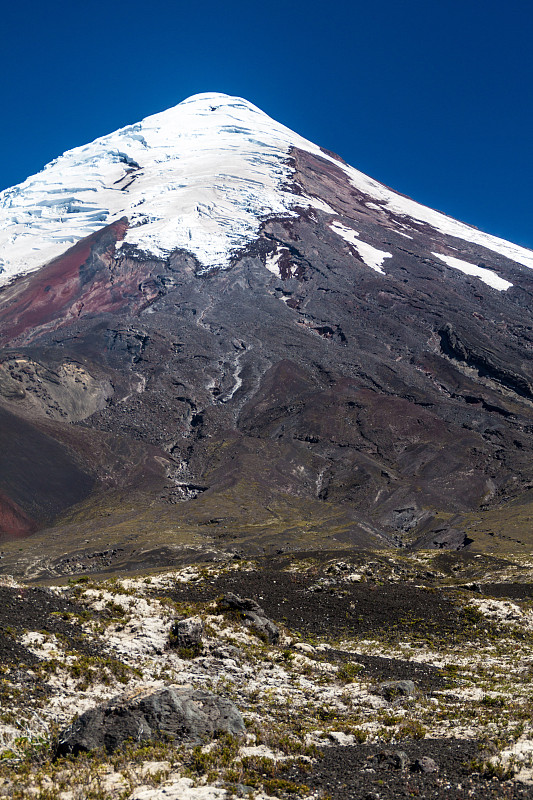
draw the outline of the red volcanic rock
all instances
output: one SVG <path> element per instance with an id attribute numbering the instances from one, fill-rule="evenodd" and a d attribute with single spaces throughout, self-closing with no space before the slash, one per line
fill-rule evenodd
<path id="1" fill-rule="evenodd" d="M 119 307 L 120 300 L 113 288 L 112 276 L 110 270 L 116 243 L 124 238 L 128 225 L 127 219 L 123 218 L 90 235 L 78 242 L 61 256 L 52 260 L 40 270 L 14 282 L 0 294 L 0 320 L 1 342 L 4 346 L 12 342 L 29 342 L 43 331 L 55 329 L 84 314 Z"/>
<path id="2" fill-rule="evenodd" d="M 11 499 L 2 492 L 0 492 L 0 535 L 2 534 L 7 538 L 16 538 L 29 535 L 37 530 L 38 526 L 35 520 L 33 520 Z"/>

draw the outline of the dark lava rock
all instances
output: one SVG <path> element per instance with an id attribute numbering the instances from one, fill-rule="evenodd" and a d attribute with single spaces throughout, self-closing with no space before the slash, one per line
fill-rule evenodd
<path id="1" fill-rule="evenodd" d="M 447 680 L 441 669 L 428 664 L 379 656 L 374 656 L 358 653 L 334 650 L 327 650 L 323 657 L 331 662 L 354 663 L 360 664 L 364 668 L 366 676 L 375 680 L 413 680 L 418 688 L 425 692 L 431 692 L 447 685 Z"/>
<path id="2" fill-rule="evenodd" d="M 533 598 L 533 584 L 529 583 L 522 583 L 512 582 L 510 583 L 485 583 L 483 586 L 483 593 L 486 595 L 517 600 L 528 600 Z"/>
<path id="3" fill-rule="evenodd" d="M 253 599 L 243 598 L 229 592 L 219 601 L 219 609 L 239 612 L 244 622 L 254 629 L 259 635 L 264 637 L 271 643 L 276 643 L 279 639 L 279 630 L 273 622 L 268 619 L 264 611 Z"/>
<path id="4" fill-rule="evenodd" d="M 45 588 L 0 586 L 0 664 L 22 664 L 31 665 L 37 663 L 40 659 L 17 641 L 17 637 L 25 631 L 43 631 L 61 636 L 67 643 L 70 649 L 93 655 L 99 650 L 99 645 L 83 631 L 82 622 L 85 609 L 80 605 Z"/>
<path id="5" fill-rule="evenodd" d="M 411 767 L 414 772 L 426 773 L 437 772 L 438 770 L 438 766 L 434 759 L 428 756 L 424 756 L 415 760 Z"/>
<path id="6" fill-rule="evenodd" d="M 369 758 L 369 763 L 376 766 L 386 766 L 395 769 L 405 769 L 409 763 L 409 758 L 406 752 L 402 750 L 400 751 L 394 751 L 384 750 Z"/>
<path id="7" fill-rule="evenodd" d="M 237 735 L 243 734 L 245 729 L 241 714 L 230 700 L 205 691 L 186 688 L 172 687 L 155 692 L 148 690 L 137 690 L 112 699 L 107 703 L 87 711 L 60 734 L 56 750 L 56 758 L 104 748 L 110 754 L 128 740 L 139 741 L 159 741 L 168 739 L 196 743 L 219 732 L 226 732 Z"/>
<path id="8" fill-rule="evenodd" d="M 316 583 L 316 576 L 312 577 L 303 570 L 298 573 L 286 571 L 289 559 L 266 557 L 258 560 L 259 569 L 251 571 L 230 571 L 200 585 L 178 584 L 154 595 L 178 601 L 205 602 L 232 593 L 241 597 L 261 597 L 261 612 L 272 620 L 283 620 L 287 627 L 301 635 L 349 638 L 375 634 L 395 640 L 404 635 L 432 639 L 436 646 L 455 640 L 471 641 L 473 633 L 471 610 L 465 610 L 456 594 L 446 589 L 437 591 L 407 582 L 377 584 L 363 583 L 339 583 L 340 592 L 309 592 L 310 583 Z M 479 619 L 479 635 L 484 635 L 492 629 L 490 621 Z"/>
<path id="9" fill-rule="evenodd" d="M 487 780 L 477 769 L 480 753 L 480 742 L 470 740 L 437 739 L 426 739 L 418 741 L 405 741 L 401 743 L 402 751 L 385 750 L 378 744 L 361 744 L 350 746 L 328 746 L 310 766 L 296 765 L 290 767 L 283 777 L 296 783 L 305 783 L 312 792 L 327 794 L 332 800 L 394 800 L 401 798 L 422 798 L 426 800 L 511 800 L 532 800 L 533 788 L 518 781 Z M 429 765 L 430 761 L 439 766 L 437 770 L 416 772 L 413 768 L 416 763 Z M 398 768 L 398 761 L 394 756 L 404 752 L 409 760 L 409 769 Z"/>
<path id="10" fill-rule="evenodd" d="M 226 659 L 238 659 L 242 657 L 242 652 L 239 648 L 232 645 L 219 644 L 215 644 L 210 647 L 210 654 L 217 658 Z"/>
<path id="11" fill-rule="evenodd" d="M 0 629 L 0 664 L 5 665 L 13 665 L 20 666 L 22 665 L 31 666 L 39 662 L 40 659 L 31 651 L 16 641 L 10 633 Z"/>
<path id="12" fill-rule="evenodd" d="M 401 697 L 411 697 L 415 695 L 416 691 L 416 686 L 412 680 L 393 680 L 382 683 L 378 688 L 378 693 L 390 702 Z"/>
<path id="13" fill-rule="evenodd" d="M 460 550 L 472 544 L 473 540 L 466 535 L 465 532 L 452 527 L 445 527 L 431 531 L 416 539 L 413 547 L 419 549 L 437 549 Z"/>
<path id="14" fill-rule="evenodd" d="M 170 645 L 173 647 L 184 648 L 193 650 L 197 650 L 201 648 L 203 633 L 204 629 L 202 620 L 197 617 L 192 617 L 177 621 L 172 626 L 170 634 Z"/>

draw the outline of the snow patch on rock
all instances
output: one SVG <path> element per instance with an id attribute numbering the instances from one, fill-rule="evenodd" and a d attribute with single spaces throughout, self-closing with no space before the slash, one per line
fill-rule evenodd
<path id="1" fill-rule="evenodd" d="M 490 287 L 500 291 L 505 291 L 514 285 L 512 283 L 500 277 L 497 273 L 492 270 L 472 264 L 461 259 L 452 256 L 436 253 L 431 254 L 443 261 L 449 266 L 462 272 L 468 275 L 477 277 Z"/>
<path id="2" fill-rule="evenodd" d="M 443 234 L 451 236 L 484 247 L 526 267 L 533 269 L 533 251 L 479 230 L 444 214 L 423 205 L 403 195 L 399 194 L 354 168 L 322 153 L 322 157 L 334 162 L 345 172 L 356 189 L 372 198 L 379 203 L 381 210 L 386 210 L 402 218 L 407 225 L 410 220 L 424 223 Z"/>
<path id="3" fill-rule="evenodd" d="M 274 253 L 268 254 L 265 260 L 265 265 L 268 270 L 278 277 L 279 277 L 280 273 L 279 268 L 279 261 L 281 257 L 283 250 L 287 250 L 287 248 L 282 248 Z"/>
<path id="4" fill-rule="evenodd" d="M 392 254 L 378 249 L 367 243 L 363 242 L 358 239 L 359 233 L 354 230 L 343 225 L 336 220 L 330 226 L 331 229 L 354 247 L 365 264 L 380 274 L 386 275 L 382 267 L 385 259 L 392 257 Z"/>

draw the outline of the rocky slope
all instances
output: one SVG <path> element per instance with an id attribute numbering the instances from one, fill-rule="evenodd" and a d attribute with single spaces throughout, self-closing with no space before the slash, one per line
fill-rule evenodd
<path id="1" fill-rule="evenodd" d="M 327 800 L 384 800 L 405 796 L 449 798 L 533 798 L 531 703 L 533 488 L 532 252 L 478 231 L 387 189 L 237 98 L 205 94 L 65 154 L 0 199 L 0 798 L 54 800 L 228 800 L 233 797 Z"/>
<path id="2" fill-rule="evenodd" d="M 5 579 L 0 589 L 0 692 L 0 798 L 164 800 L 229 800 L 233 797 L 356 800 L 410 796 L 429 798 L 533 798 L 533 758 L 530 693 L 533 575 L 531 559 L 502 560 L 465 553 L 358 554 L 347 550 L 335 557 L 322 553 L 238 561 L 103 582 L 72 578 L 68 584 L 34 588 Z M 221 598 L 244 597 L 269 620 L 271 636 L 263 635 L 257 622 Z M 215 706 L 224 710 L 231 732 L 213 737 L 204 713 Z M 165 698 L 184 698 L 186 717 Z M 158 729 L 153 718 L 163 720 L 165 731 Z M 193 706 L 203 700 L 204 715 Z"/>
<path id="3" fill-rule="evenodd" d="M 203 95 L 67 154 L 0 198 L 5 282 L 0 294 L 0 406 L 3 446 L 0 450 L 0 524 L 4 571 L 30 577 L 171 563 L 203 554 L 353 547 L 442 547 L 527 552 L 531 545 L 530 506 L 533 394 L 531 301 L 533 254 L 421 206 L 362 175 L 335 156 L 300 138 L 244 101 L 222 95 Z"/>

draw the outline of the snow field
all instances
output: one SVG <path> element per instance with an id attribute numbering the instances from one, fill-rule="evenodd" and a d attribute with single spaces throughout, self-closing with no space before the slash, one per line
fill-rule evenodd
<path id="1" fill-rule="evenodd" d="M 174 107 L 84 145 L 68 151 L 22 183 L 0 193 L 0 284 L 38 268 L 60 254 L 81 238 L 126 215 L 131 223 L 124 241 L 156 257 L 166 258 L 174 249 L 183 248 L 193 253 L 204 270 L 229 267 L 233 254 L 255 239 L 262 221 L 274 215 L 296 216 L 298 208 L 312 208 L 334 215 L 334 209 L 319 198 L 293 194 L 289 189 L 291 172 L 287 156 L 293 146 L 331 162 L 344 172 L 353 186 L 373 199 L 365 204 L 372 209 L 383 209 L 403 219 L 409 229 L 409 221 L 423 222 L 435 230 L 484 247 L 532 269 L 533 252 L 480 231 L 400 195 L 335 158 L 273 119 L 245 100 L 218 93 L 206 93 L 193 96 Z M 383 264 L 391 255 L 355 238 L 360 234 L 336 221 L 330 227 L 354 247 L 366 265 L 384 275 Z M 513 285 L 494 272 L 446 255 L 433 254 L 452 267 L 479 278 L 494 289 L 504 290 Z M 276 274 L 276 263 L 270 260 L 266 267 Z"/>

